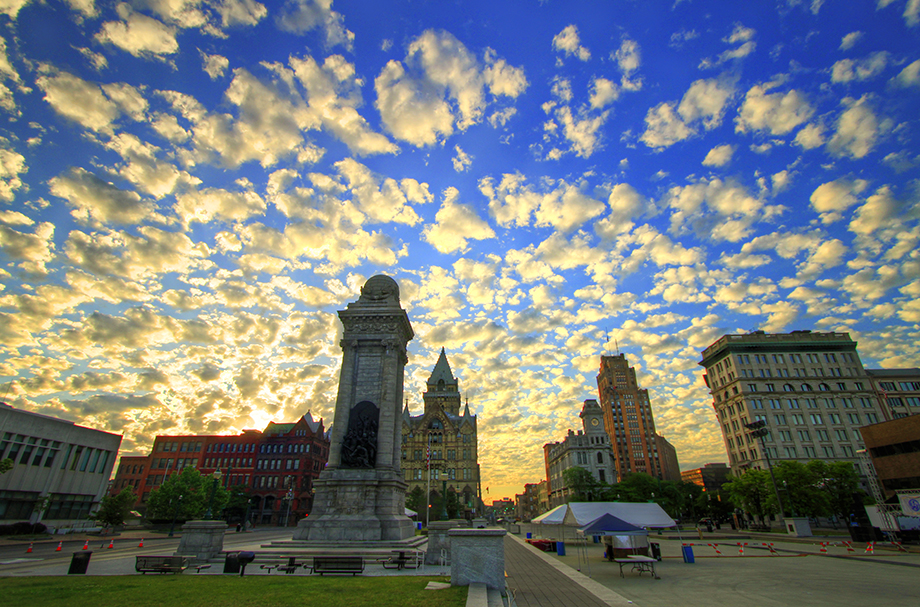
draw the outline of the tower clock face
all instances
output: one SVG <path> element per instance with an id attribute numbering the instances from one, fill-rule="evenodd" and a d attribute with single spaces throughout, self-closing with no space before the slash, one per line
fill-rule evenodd
<path id="1" fill-rule="evenodd" d="M 596 417 L 591 420 L 591 424 L 596 427 L 597 426 L 599 425 L 599 421 Z"/>

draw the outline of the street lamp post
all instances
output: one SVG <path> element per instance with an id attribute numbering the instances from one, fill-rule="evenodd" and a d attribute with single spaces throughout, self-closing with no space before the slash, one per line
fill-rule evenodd
<path id="1" fill-rule="evenodd" d="M 216 490 L 220 480 L 221 476 L 221 470 L 216 470 L 212 475 L 212 482 L 208 506 L 205 517 L 206 520 L 212 520 L 212 513 Z"/>
<path id="2" fill-rule="evenodd" d="M 785 512 L 776 481 L 767 449 L 766 450 L 764 438 L 769 432 L 766 427 L 766 422 L 762 420 L 759 420 L 745 424 L 745 427 L 750 430 L 749 435 L 760 440 L 761 449 L 766 460 L 768 468 L 780 512 L 781 517 L 785 518 Z"/>
<path id="3" fill-rule="evenodd" d="M 174 509 L 174 515 L 169 532 L 168 533 L 168 537 L 174 537 L 174 529 L 177 518 L 178 512 L 183 498 L 183 494 L 180 494 Z"/>

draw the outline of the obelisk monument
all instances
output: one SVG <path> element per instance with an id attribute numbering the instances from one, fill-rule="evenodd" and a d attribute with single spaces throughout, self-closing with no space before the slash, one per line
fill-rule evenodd
<path id="1" fill-rule="evenodd" d="M 299 523 L 293 539 L 321 542 L 386 542 L 401 541 L 414 535 L 413 523 L 405 515 L 405 494 L 407 486 L 401 473 L 401 414 L 404 385 L 404 369 L 408 361 L 406 347 L 414 334 L 407 315 L 400 305 L 398 284 L 390 277 L 379 275 L 369 279 L 361 290 L 360 299 L 337 313 L 345 329 L 340 344 L 343 356 L 327 467 L 314 482 L 315 496 L 311 514 Z"/>

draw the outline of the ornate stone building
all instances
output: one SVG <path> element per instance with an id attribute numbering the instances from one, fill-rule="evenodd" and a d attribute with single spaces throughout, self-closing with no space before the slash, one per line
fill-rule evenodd
<path id="1" fill-rule="evenodd" d="M 411 416 L 407 403 L 403 413 L 402 436 L 402 466 L 409 493 L 420 487 L 423 492 L 428 488 L 428 462 L 430 453 L 430 487 L 433 501 L 437 501 L 444 490 L 455 492 L 464 509 L 464 516 L 482 515 L 478 453 L 477 416 L 470 414 L 468 402 L 461 411 L 461 397 L 458 380 L 453 376 L 444 348 L 427 382 L 427 391 L 423 394 L 424 410 L 423 415 Z"/>
<path id="2" fill-rule="evenodd" d="M 582 420 L 583 429 L 576 432 L 570 429 L 563 441 L 544 444 L 544 455 L 547 478 L 547 507 L 552 508 L 568 502 L 572 492 L 565 482 L 565 471 L 574 467 L 580 467 L 591 473 L 595 480 L 607 484 L 613 484 L 618 481 L 616 461 L 610 440 L 603 423 L 604 414 L 596 399 L 589 399 L 584 401 L 580 416 Z"/>

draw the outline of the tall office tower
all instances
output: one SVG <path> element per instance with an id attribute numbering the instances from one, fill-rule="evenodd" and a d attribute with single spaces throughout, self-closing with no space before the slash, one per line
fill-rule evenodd
<path id="1" fill-rule="evenodd" d="M 610 438 L 616 458 L 617 474 L 620 479 L 630 473 L 640 472 L 649 474 L 657 478 L 663 477 L 653 416 L 647 389 L 639 388 L 634 367 L 630 367 L 624 354 L 615 356 L 601 356 L 600 369 L 597 379 L 599 398 L 604 417 L 604 426 Z"/>
<path id="2" fill-rule="evenodd" d="M 805 462 L 816 459 L 852 462 L 864 477 L 866 472 L 860 468 L 857 453 L 864 446 L 859 427 L 884 420 L 883 409 L 849 334 L 796 331 L 786 334 L 772 334 L 757 331 L 748 334 L 723 336 L 703 352 L 701 364 L 706 370 L 704 379 L 712 394 L 714 407 L 733 471 L 742 471 L 750 468 L 767 469 L 763 451 L 764 446 L 771 460 L 795 460 Z M 766 433 L 761 440 L 752 436 L 746 424 L 762 421 Z"/>

